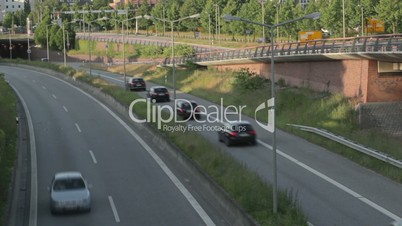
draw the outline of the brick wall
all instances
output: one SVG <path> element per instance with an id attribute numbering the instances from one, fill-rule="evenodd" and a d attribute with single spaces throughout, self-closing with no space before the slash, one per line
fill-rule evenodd
<path id="1" fill-rule="evenodd" d="M 308 87 L 314 90 L 319 91 L 342 92 L 345 96 L 358 98 L 362 103 L 371 102 L 402 101 L 402 77 L 383 77 L 378 75 L 377 61 L 373 60 L 359 59 L 355 60 L 344 60 L 332 61 L 310 62 L 295 62 L 275 63 L 276 75 L 276 81 L 280 79 L 284 79 L 287 85 L 299 87 Z M 267 78 L 271 78 L 271 65 L 268 63 L 254 63 L 256 64 L 238 65 L 230 65 L 216 66 L 220 70 L 232 70 L 236 71 L 242 68 L 249 68 L 249 70 Z"/>
<path id="2" fill-rule="evenodd" d="M 402 101 L 402 74 L 397 74 L 393 76 L 387 75 L 379 75 L 377 72 L 377 61 L 371 61 L 368 68 L 369 72 L 368 75 L 369 80 L 368 87 L 368 95 L 367 102 L 395 101 Z"/>

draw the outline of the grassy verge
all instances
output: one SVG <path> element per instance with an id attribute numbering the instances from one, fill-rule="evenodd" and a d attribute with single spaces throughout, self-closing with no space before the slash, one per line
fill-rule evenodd
<path id="1" fill-rule="evenodd" d="M 6 219 L 7 206 L 7 202 L 10 191 L 10 185 L 12 177 L 12 173 L 15 165 L 16 157 L 16 144 L 17 130 L 15 121 L 16 115 L 16 99 L 12 90 L 9 85 L 5 82 L 4 78 L 4 74 L 0 74 L 0 226 L 4 223 Z"/>
<path id="2" fill-rule="evenodd" d="M 168 138 L 181 149 L 183 153 L 196 163 L 220 185 L 244 210 L 260 224 L 270 226 L 307 225 L 307 221 L 292 191 L 280 190 L 278 196 L 279 201 L 278 214 L 273 214 L 272 199 L 272 186 L 262 181 L 255 173 L 250 171 L 236 160 L 222 151 L 218 149 L 207 140 L 201 136 L 194 132 L 180 133 L 171 133 L 167 132 L 162 135 Z M 103 92 L 107 93 L 123 104 L 128 105 L 139 96 L 132 92 L 129 92 L 98 77 L 91 77 L 82 72 L 76 72 L 72 69 L 57 65 L 42 64 L 41 62 L 28 63 L 35 66 L 45 66 L 54 70 L 65 73 L 91 85 L 102 89 Z M 146 115 L 146 109 L 145 105 L 138 104 L 134 105 L 134 112 L 145 119 Z M 192 140 L 191 145 L 186 141 Z M 151 123 L 151 126 L 155 127 L 157 126 Z M 147 67 L 143 66 L 141 70 Z M 28 62 L 21 62 L 26 64 Z"/>
<path id="3" fill-rule="evenodd" d="M 401 140 L 376 131 L 360 130 L 353 104 L 353 99 L 346 98 L 340 94 L 332 94 L 324 92 L 319 93 L 306 89 L 301 89 L 282 86 L 279 83 L 277 93 L 277 126 L 283 130 L 293 133 L 336 153 L 340 154 L 358 163 L 398 182 L 402 182 L 402 170 L 396 167 L 360 153 L 323 137 L 294 129 L 286 124 L 297 124 L 321 128 L 343 136 L 367 146 L 376 149 L 397 159 L 402 159 Z M 260 89 L 242 91 L 233 86 L 235 76 L 233 72 L 221 72 L 213 70 L 190 70 L 185 68 L 176 70 L 176 87 L 184 92 L 218 103 L 223 99 L 225 105 L 248 105 L 243 112 L 247 115 L 254 118 L 254 111 L 258 105 L 270 98 L 270 84 L 268 80 Z M 172 87 L 171 70 L 164 68 L 155 68 L 151 66 L 141 66 L 131 65 L 126 68 L 128 74 L 142 75 L 146 80 Z M 267 121 L 267 114 L 261 113 L 256 116 L 261 121 Z M 121 67 L 109 67 L 109 71 L 117 73 L 121 71 Z M 167 76 L 167 83 L 164 82 Z"/>

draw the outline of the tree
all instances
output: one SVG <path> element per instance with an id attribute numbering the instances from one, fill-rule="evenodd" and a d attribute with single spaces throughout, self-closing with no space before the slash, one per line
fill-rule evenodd
<path id="1" fill-rule="evenodd" d="M 165 19 L 165 5 L 164 1 L 160 1 L 154 6 L 151 11 L 151 15 L 158 18 Z M 163 35 L 165 35 L 166 30 L 165 32 L 164 22 L 159 20 L 155 20 L 154 23 L 156 27 L 163 31 Z"/>
<path id="2" fill-rule="evenodd" d="M 181 2 L 180 0 L 170 0 L 168 4 L 167 3 L 166 13 L 167 19 L 171 21 L 179 19 Z M 171 28 L 171 24 L 169 23 L 166 24 L 169 26 L 170 30 Z M 175 24 L 172 25 L 175 26 Z M 179 31 L 178 28 L 177 31 Z"/>
<path id="3" fill-rule="evenodd" d="M 359 5 L 357 1 L 345 1 L 345 21 L 346 31 L 348 36 L 359 34 L 360 29 L 361 25 L 361 8 Z"/>
<path id="4" fill-rule="evenodd" d="M 341 36 L 342 34 L 342 4 L 341 0 L 332 0 L 331 2 L 323 1 L 322 0 L 320 5 L 321 17 L 320 21 L 321 20 L 323 27 L 327 30 L 329 30 L 331 35 L 333 34 L 336 35 Z"/>
<path id="5" fill-rule="evenodd" d="M 3 26 L 7 28 L 13 28 L 14 26 L 14 14 L 12 12 L 8 12 L 4 15 L 3 22 Z"/>
<path id="6" fill-rule="evenodd" d="M 107 0 L 93 0 L 93 9 L 97 10 L 101 9 L 105 7 L 109 8 L 109 1 Z"/>
<path id="7" fill-rule="evenodd" d="M 180 16 L 181 18 L 193 15 L 202 12 L 202 5 L 201 5 L 199 0 L 198 1 L 196 0 L 194 1 L 188 0 L 184 2 L 180 9 Z M 199 19 L 186 19 L 181 22 L 181 24 L 184 28 L 186 30 L 190 30 L 195 31 L 201 24 Z"/>
<path id="8" fill-rule="evenodd" d="M 149 6 L 148 0 L 144 0 L 141 5 L 139 9 L 138 10 L 138 15 L 144 16 L 145 15 L 150 15 L 151 9 L 150 4 Z M 147 19 L 143 18 L 139 20 L 139 25 L 141 28 L 145 28 L 147 31 L 147 36 L 148 34 L 148 29 L 151 24 L 152 26 L 152 21 L 151 21 Z"/>
<path id="9" fill-rule="evenodd" d="M 239 12 L 237 16 L 252 21 L 256 21 L 260 22 L 262 18 L 258 18 L 259 12 L 261 9 L 257 0 L 251 0 L 250 2 L 242 5 Z M 237 33 L 240 34 L 244 34 L 245 36 L 249 35 L 254 34 L 254 40 L 255 38 L 255 32 L 261 30 L 262 30 L 261 26 L 255 25 L 249 23 L 241 22 L 236 22 L 236 26 L 235 28 Z"/>
<path id="10" fill-rule="evenodd" d="M 52 25 L 54 26 L 50 26 L 49 35 L 49 48 L 52 49 L 56 49 L 54 50 L 58 49 L 57 41 L 58 42 L 60 42 L 56 40 L 59 38 L 62 38 L 62 36 L 58 37 L 57 36 L 58 31 L 61 30 L 59 26 L 57 25 Z"/>
<path id="11" fill-rule="evenodd" d="M 324 27 L 321 24 L 321 20 L 304 20 L 299 23 L 301 32 L 302 31 L 307 31 L 320 30 Z M 315 1 L 310 1 L 307 7 L 302 13 L 303 14 L 298 16 L 302 16 L 316 12 L 319 12 L 318 5 Z"/>
<path id="12" fill-rule="evenodd" d="M 24 11 L 25 15 L 29 15 L 31 13 L 31 9 L 30 2 L 29 0 L 24 0 Z"/>
<path id="13" fill-rule="evenodd" d="M 399 0 L 381 0 L 375 9 L 378 14 L 379 18 L 385 21 L 386 25 L 390 25 L 392 33 L 398 33 L 399 25 L 399 23 L 402 19 L 402 2 Z"/>
<path id="14" fill-rule="evenodd" d="M 280 22 L 291 20 L 297 18 L 297 14 L 295 6 L 294 1 L 286 1 L 281 7 L 281 12 L 280 10 L 279 18 Z M 290 23 L 285 25 L 283 25 L 281 30 L 282 34 L 288 38 L 289 41 L 289 39 L 297 37 L 297 23 Z"/>

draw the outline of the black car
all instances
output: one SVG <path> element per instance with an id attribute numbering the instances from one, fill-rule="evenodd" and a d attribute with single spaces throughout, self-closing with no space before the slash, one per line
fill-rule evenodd
<path id="1" fill-rule="evenodd" d="M 162 86 L 155 86 L 151 87 L 147 94 L 147 97 L 158 102 L 160 101 L 164 101 L 169 102 L 170 100 L 170 95 L 166 87 Z"/>
<path id="2" fill-rule="evenodd" d="M 146 84 L 143 78 L 129 78 L 126 84 L 127 89 L 131 90 L 129 91 L 136 90 L 146 90 Z"/>
<path id="3" fill-rule="evenodd" d="M 179 100 L 177 100 L 176 103 L 176 111 L 177 115 L 182 117 L 184 119 L 190 119 L 192 118 L 199 119 L 201 118 L 201 114 L 200 109 L 195 101 Z"/>
<path id="4" fill-rule="evenodd" d="M 249 143 L 253 145 L 257 144 L 256 143 L 256 132 L 250 123 L 246 121 L 237 121 L 235 122 L 226 122 L 222 123 L 222 126 L 218 132 L 219 140 L 220 142 L 224 142 L 227 146 L 231 146 L 232 144 L 245 143 Z"/>

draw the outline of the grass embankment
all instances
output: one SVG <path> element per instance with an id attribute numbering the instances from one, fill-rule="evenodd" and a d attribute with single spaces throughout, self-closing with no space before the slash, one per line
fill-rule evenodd
<path id="1" fill-rule="evenodd" d="M 10 190 L 10 185 L 12 178 L 12 173 L 15 165 L 16 157 L 16 147 L 17 127 L 15 122 L 16 114 L 16 98 L 10 86 L 5 82 L 4 78 L 4 74 L 0 73 L 0 225 L 4 224 L 6 219 L 7 205 L 7 201 L 9 196 Z"/>
<path id="2" fill-rule="evenodd" d="M 281 129 L 293 133 L 350 159 L 362 165 L 396 181 L 402 182 L 402 170 L 389 164 L 368 156 L 342 145 L 320 136 L 295 129 L 286 124 L 296 124 L 310 126 L 324 129 L 385 153 L 397 159 L 402 159 L 402 141 L 376 131 L 360 130 L 353 104 L 353 99 L 349 99 L 340 94 L 332 94 L 325 92 L 314 92 L 310 90 L 285 87 L 279 83 L 277 93 L 277 114 L 277 126 Z M 254 112 L 257 106 L 270 98 L 271 88 L 269 81 L 259 88 L 252 90 L 240 90 L 234 86 L 236 75 L 232 72 L 221 72 L 213 70 L 193 70 L 185 69 L 178 69 L 176 73 L 177 88 L 184 92 L 218 103 L 223 99 L 225 105 L 248 105 L 243 112 L 254 119 Z M 144 66 L 129 65 L 126 69 L 128 75 L 143 76 L 146 80 L 172 87 L 171 70 L 164 68 L 151 68 L 152 66 Z M 107 70 L 114 72 L 121 72 L 121 66 L 114 66 Z M 267 114 L 257 114 L 259 121 L 267 121 Z M 169 77 L 165 85 L 165 76 Z"/>
<path id="3" fill-rule="evenodd" d="M 260 224 L 270 226 L 307 225 L 307 220 L 298 204 L 294 194 L 290 191 L 280 190 L 278 196 L 278 213 L 273 215 L 272 198 L 272 187 L 261 180 L 255 173 L 250 171 L 243 165 L 217 148 L 204 138 L 195 132 L 180 133 L 171 133 L 166 131 L 163 135 L 169 138 L 173 143 L 179 147 L 186 156 L 197 164 L 221 186 L 244 210 Z M 39 62 L 31 62 L 21 61 L 18 63 L 28 64 L 41 67 L 46 67 L 73 76 L 77 79 L 102 89 L 102 91 L 109 94 L 123 104 L 128 105 L 140 96 L 133 92 L 129 92 L 98 77 L 91 77 L 82 72 L 76 72 L 70 68 L 66 68 L 62 66 Z M 135 113 L 144 118 L 146 117 L 146 107 L 144 102 L 144 105 L 138 104 L 134 106 Z M 147 70 L 149 66 L 140 66 L 135 69 L 130 70 L 131 73 L 142 72 Z M 155 127 L 157 125 L 150 124 Z M 161 129 L 157 131 L 163 132 Z M 190 144 L 188 140 L 192 141 Z"/>

